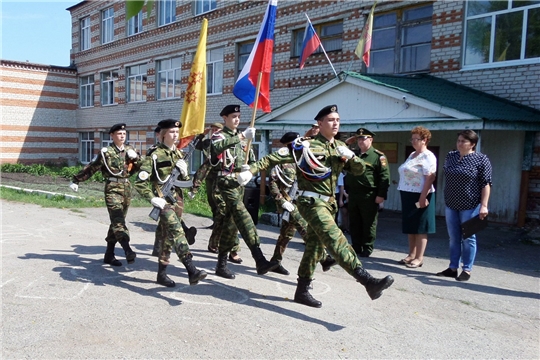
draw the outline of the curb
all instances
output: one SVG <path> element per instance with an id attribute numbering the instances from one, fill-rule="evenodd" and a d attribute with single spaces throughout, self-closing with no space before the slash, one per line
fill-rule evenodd
<path id="1" fill-rule="evenodd" d="M 45 195 L 47 198 L 51 198 L 55 196 L 63 196 L 66 200 L 70 200 L 83 199 L 82 197 L 71 195 L 46 191 L 38 190 L 28 189 L 12 186 L 4 185 L 0 185 L 0 188 L 6 188 L 14 190 L 21 191 L 32 194 L 36 194 Z"/>

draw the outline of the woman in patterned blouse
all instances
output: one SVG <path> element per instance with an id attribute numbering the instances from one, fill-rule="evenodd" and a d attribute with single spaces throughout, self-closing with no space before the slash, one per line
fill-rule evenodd
<path id="1" fill-rule="evenodd" d="M 458 133 L 457 150 L 451 151 L 447 154 L 444 166 L 445 182 L 444 194 L 446 209 L 446 222 L 450 240 L 450 263 L 449 268 L 437 274 L 438 276 L 453 277 L 460 282 L 469 280 L 476 253 L 476 235 L 463 239 L 461 227 L 462 223 L 478 215 L 480 219 L 484 219 L 488 214 L 488 203 L 492 181 L 492 167 L 487 156 L 475 151 L 479 137 L 473 130 L 465 130 Z M 461 275 L 457 276 L 460 260 L 463 265 Z"/>

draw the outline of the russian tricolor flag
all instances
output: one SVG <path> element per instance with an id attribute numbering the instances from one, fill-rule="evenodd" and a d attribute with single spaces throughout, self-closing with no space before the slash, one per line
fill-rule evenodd
<path id="1" fill-rule="evenodd" d="M 321 45 L 321 41 L 308 18 L 304 34 L 302 49 L 300 53 L 300 60 L 299 58 L 300 69 L 303 69 L 305 62 L 310 55 Z"/>
<path id="2" fill-rule="evenodd" d="M 262 25 L 260 29 L 252 51 L 238 78 L 233 89 L 233 94 L 244 103 L 252 107 L 255 101 L 256 89 L 259 73 L 262 73 L 257 108 L 261 109 L 265 112 L 271 112 L 270 101 L 270 78 L 272 67 L 274 40 L 274 31 L 277 9 L 277 0 L 269 0 L 268 6 L 265 13 Z"/>

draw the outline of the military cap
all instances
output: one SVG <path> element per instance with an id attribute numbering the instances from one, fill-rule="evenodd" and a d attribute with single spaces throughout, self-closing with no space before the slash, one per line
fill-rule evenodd
<path id="1" fill-rule="evenodd" d="M 168 129 L 176 127 L 181 128 L 182 126 L 181 122 L 177 120 L 171 119 L 167 119 L 160 121 L 157 126 L 162 130 L 164 129 Z"/>
<path id="2" fill-rule="evenodd" d="M 223 125 L 220 123 L 213 123 L 212 122 L 211 127 L 215 127 L 221 129 L 223 129 Z"/>
<path id="3" fill-rule="evenodd" d="M 159 133 L 161 130 L 162 129 L 158 126 L 157 126 L 154 131 L 155 133 Z"/>
<path id="4" fill-rule="evenodd" d="M 109 132 L 109 134 L 113 133 L 119 130 L 125 130 L 126 128 L 126 124 L 124 123 L 120 123 L 112 126 Z"/>
<path id="5" fill-rule="evenodd" d="M 300 136 L 299 133 L 295 132 L 287 132 L 281 137 L 280 141 L 282 144 L 286 144 L 290 143 Z"/>
<path id="6" fill-rule="evenodd" d="M 329 105 L 318 111 L 320 112 L 316 115 L 315 120 L 319 120 L 323 118 L 325 116 L 331 113 L 339 111 L 338 110 L 337 105 Z"/>
<path id="7" fill-rule="evenodd" d="M 319 127 L 319 124 L 316 122 L 312 124 L 312 127 Z"/>
<path id="8" fill-rule="evenodd" d="M 220 112 L 220 116 L 227 116 L 232 113 L 236 112 L 240 112 L 240 105 L 228 105 L 223 108 L 224 109 Z"/>
<path id="9" fill-rule="evenodd" d="M 356 137 L 363 137 L 361 136 L 368 137 L 374 137 L 375 135 L 376 134 L 364 128 L 358 128 L 356 132 Z"/>

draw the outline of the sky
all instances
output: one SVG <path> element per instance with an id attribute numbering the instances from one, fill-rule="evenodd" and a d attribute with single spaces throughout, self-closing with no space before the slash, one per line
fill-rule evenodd
<path id="1" fill-rule="evenodd" d="M 0 32 L 1 48 L 0 58 L 4 60 L 26 61 L 46 65 L 69 66 L 70 62 L 71 38 L 71 16 L 67 8 L 79 3 L 81 1 L 39 0 L 30 1 L 18 0 L 0 0 L 1 12 L 1 28 Z"/>

